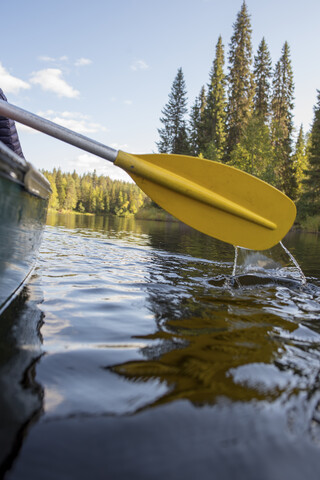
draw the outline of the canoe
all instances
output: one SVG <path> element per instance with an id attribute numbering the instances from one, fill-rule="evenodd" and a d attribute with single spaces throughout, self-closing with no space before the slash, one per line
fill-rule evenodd
<path id="1" fill-rule="evenodd" d="M 51 191 L 50 184 L 42 174 L 29 163 L 15 153 L 0 141 L 0 316 L 26 281 L 34 267 L 40 245 L 47 212 L 48 202 Z"/>

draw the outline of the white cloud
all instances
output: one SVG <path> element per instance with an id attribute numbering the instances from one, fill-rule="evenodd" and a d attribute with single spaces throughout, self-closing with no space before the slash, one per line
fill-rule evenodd
<path id="1" fill-rule="evenodd" d="M 90 65 L 92 62 L 93 61 L 87 58 L 82 58 L 84 57 L 80 58 L 73 64 L 78 67 Z"/>
<path id="2" fill-rule="evenodd" d="M 67 111 L 61 112 L 56 112 L 52 110 L 49 110 L 45 112 L 39 112 L 38 115 L 42 116 L 58 124 L 82 134 L 90 134 L 100 132 L 106 132 L 108 128 L 98 123 L 92 122 L 89 116 L 82 114 L 78 112 L 71 112 Z"/>
<path id="3" fill-rule="evenodd" d="M 149 67 L 145 61 L 143 60 L 137 60 L 132 64 L 130 68 L 134 71 L 141 70 L 145 70 L 149 68 Z"/>
<path id="4" fill-rule="evenodd" d="M 132 100 L 124 100 L 123 104 L 124 103 L 126 105 L 132 105 L 133 101 L 132 103 Z"/>
<path id="5" fill-rule="evenodd" d="M 18 78 L 11 75 L 3 66 L 0 61 L 0 86 L 3 90 L 5 94 L 8 93 L 12 93 L 17 94 L 21 90 L 30 88 L 30 84 Z"/>
<path id="6" fill-rule="evenodd" d="M 49 56 L 43 55 L 38 57 L 39 60 L 45 62 L 54 63 L 52 62 L 67 61 L 68 59 L 69 58 L 65 55 L 62 56 L 58 58 L 51 57 Z"/>
<path id="7" fill-rule="evenodd" d="M 74 169 L 78 172 L 76 173 L 82 174 L 88 172 L 93 172 L 95 169 L 99 175 L 105 175 L 111 177 L 109 178 L 120 180 L 132 182 L 131 177 L 123 170 L 109 162 L 108 161 L 92 155 L 88 153 L 82 153 L 75 158 L 69 161 L 66 170 L 70 171 Z"/>
<path id="8" fill-rule="evenodd" d="M 52 57 L 48 57 L 50 56 L 42 55 L 44 56 L 40 56 L 37 58 L 41 61 L 48 62 L 53 62 L 56 60 Z"/>
<path id="9" fill-rule="evenodd" d="M 62 70 L 57 68 L 48 68 L 46 69 L 40 70 L 33 73 L 30 81 L 31 83 L 40 85 L 43 90 L 48 91 L 55 93 L 60 97 L 74 98 L 78 97 L 80 92 L 68 84 L 62 77 Z"/>

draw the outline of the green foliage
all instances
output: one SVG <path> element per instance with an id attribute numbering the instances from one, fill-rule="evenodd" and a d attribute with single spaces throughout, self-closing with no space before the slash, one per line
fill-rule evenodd
<path id="1" fill-rule="evenodd" d="M 270 99 L 272 64 L 269 51 L 265 39 L 263 38 L 258 48 L 257 55 L 255 56 L 254 65 L 255 94 L 254 99 L 254 108 L 255 114 L 263 119 L 266 124 L 270 114 Z"/>
<path id="2" fill-rule="evenodd" d="M 75 184 L 74 178 L 69 174 L 68 173 L 66 180 L 65 191 L 65 195 L 64 208 L 67 210 L 72 210 L 76 207 L 77 201 L 76 189 Z"/>
<path id="3" fill-rule="evenodd" d="M 224 66 L 224 50 L 221 35 L 216 46 L 216 54 L 210 75 L 207 94 L 203 86 L 200 93 L 191 109 L 189 125 L 189 138 L 191 154 L 195 156 L 199 156 L 218 161 L 222 161 L 225 155 L 226 133 L 226 77 L 223 70 Z"/>
<path id="4" fill-rule="evenodd" d="M 56 173 L 54 180 L 56 187 L 58 198 L 58 205 L 60 209 L 66 208 L 65 207 L 64 203 L 65 205 L 66 191 L 65 193 L 66 180 L 62 175 L 60 168 Z"/>
<path id="5" fill-rule="evenodd" d="M 320 230 L 320 215 L 315 215 L 313 216 L 308 216 L 301 220 L 301 227 L 308 232 L 314 233 L 318 233 Z"/>
<path id="6" fill-rule="evenodd" d="M 157 144 L 160 153 L 181 154 L 190 154 L 190 148 L 185 117 L 187 112 L 187 107 L 186 88 L 182 68 L 179 68 L 171 89 L 169 96 L 169 100 L 162 112 L 162 116 L 160 120 L 164 127 L 158 130 L 160 140 Z"/>
<path id="7" fill-rule="evenodd" d="M 314 118 L 311 131 L 309 154 L 309 168 L 305 171 L 306 177 L 303 181 L 303 183 L 305 190 L 301 200 L 301 204 L 305 212 L 310 215 L 314 215 L 320 212 L 320 92 L 318 89 L 317 103 L 314 109 Z"/>
<path id="8" fill-rule="evenodd" d="M 224 46 L 220 35 L 216 47 L 216 54 L 212 69 L 210 76 L 210 81 L 208 87 L 208 91 L 204 113 L 204 144 L 201 150 L 205 157 L 209 159 L 220 161 L 224 158 L 225 153 L 226 139 L 227 134 L 226 131 L 227 102 L 226 97 L 226 77 L 224 73 Z"/>
<path id="9" fill-rule="evenodd" d="M 230 164 L 238 168 L 258 177 L 263 180 L 274 185 L 276 182 L 276 178 L 274 172 L 274 154 L 270 136 L 270 131 L 268 125 L 265 124 L 263 117 L 256 115 L 252 116 L 243 132 L 241 139 L 231 154 Z"/>
<path id="10" fill-rule="evenodd" d="M 229 68 L 228 83 L 229 89 L 228 112 L 228 152 L 230 153 L 240 140 L 243 130 L 247 124 L 253 110 L 253 100 L 255 89 L 253 75 L 251 71 L 252 59 L 252 47 L 251 36 L 252 32 L 250 18 L 245 1 L 244 1 L 241 8 L 234 25 L 234 32 L 231 39 L 229 57 Z"/>
<path id="11" fill-rule="evenodd" d="M 153 206 L 152 202 L 147 201 L 145 205 L 140 209 L 136 216 L 136 219 L 143 220 L 164 221 L 177 222 L 178 220 L 164 210 L 157 206 Z"/>
<path id="12" fill-rule="evenodd" d="M 290 49 L 287 42 L 285 42 L 282 49 L 282 54 L 275 67 L 273 82 L 273 88 L 272 107 L 274 120 L 283 125 L 286 129 L 288 134 L 291 133 L 293 127 L 292 122 L 292 116 L 293 118 L 292 110 L 294 106 L 293 99 L 294 101 L 294 89 L 293 74 L 290 56 Z"/>
<path id="13" fill-rule="evenodd" d="M 147 197 L 135 184 L 116 180 L 114 181 L 107 177 L 103 176 L 97 176 L 95 170 L 92 174 L 88 173 L 80 176 L 75 173 L 62 173 L 60 169 L 52 172 L 44 171 L 42 172 L 50 182 L 53 193 L 50 199 L 49 208 L 56 210 L 76 211 L 80 213 L 107 214 L 114 214 L 120 216 L 126 216 L 136 214 L 143 205 Z"/>
<path id="14" fill-rule="evenodd" d="M 307 143 L 303 131 L 303 126 L 301 125 L 295 148 L 295 152 L 292 158 L 293 163 L 296 174 L 297 184 L 297 197 L 300 198 L 304 191 L 304 181 L 306 177 L 306 171 L 308 168 L 308 164 L 309 164 L 308 160 Z"/>
<path id="15" fill-rule="evenodd" d="M 59 204 L 58 193 L 55 180 L 55 176 L 54 172 L 53 174 L 48 173 L 47 176 L 47 178 L 50 183 L 52 191 L 52 193 L 49 200 L 48 208 L 53 209 L 55 210 L 59 208 Z"/>
<path id="16" fill-rule="evenodd" d="M 298 190 L 297 177 L 295 167 L 292 158 L 292 154 L 293 108 L 294 90 L 293 73 L 291 64 L 289 44 L 286 41 L 282 50 L 282 54 L 276 65 L 273 80 L 272 113 L 272 138 L 274 149 L 277 168 L 277 174 L 279 181 L 279 187 L 292 199 L 296 198 Z"/>
<path id="17" fill-rule="evenodd" d="M 206 106 L 206 98 L 205 89 L 203 86 L 198 97 L 196 97 L 195 102 L 191 109 L 189 125 L 189 134 L 190 150 L 190 154 L 194 156 L 198 156 L 203 149 L 205 144 L 204 133 L 204 114 Z"/>

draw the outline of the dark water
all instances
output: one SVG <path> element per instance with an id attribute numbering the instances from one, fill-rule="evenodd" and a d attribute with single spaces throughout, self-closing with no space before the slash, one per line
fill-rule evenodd
<path id="1" fill-rule="evenodd" d="M 234 253 L 233 248 L 179 224 L 96 217 L 52 216 L 48 221 L 38 265 L 31 282 L 0 321 L 0 436 L 2 471 L 6 479 L 264 479 L 319 479 L 320 473 L 320 241 L 317 235 L 298 233 L 289 235 L 283 242 L 300 264 L 308 282 L 304 287 L 300 275 L 280 246 L 262 253 L 240 250 L 235 278 L 231 278 Z"/>

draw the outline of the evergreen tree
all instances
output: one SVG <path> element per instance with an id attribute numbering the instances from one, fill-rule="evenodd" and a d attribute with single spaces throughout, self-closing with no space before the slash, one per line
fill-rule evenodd
<path id="1" fill-rule="evenodd" d="M 272 64 L 267 45 L 263 37 L 258 48 L 257 54 L 254 60 L 254 78 L 255 92 L 253 100 L 253 112 L 243 129 L 239 142 L 231 154 L 231 161 L 233 165 L 266 181 L 272 184 L 278 183 L 274 171 L 274 152 L 271 141 L 271 133 L 269 127 L 268 121 L 270 113 L 270 84 Z"/>
<path id="2" fill-rule="evenodd" d="M 230 65 L 228 78 L 229 88 L 228 111 L 228 153 L 230 153 L 240 140 L 243 131 L 251 115 L 253 108 L 254 86 L 253 75 L 251 71 L 252 59 L 252 49 L 251 36 L 252 32 L 250 18 L 245 1 L 244 1 L 240 11 L 237 16 L 237 19 L 234 25 L 234 31 L 230 44 L 229 63 Z"/>
<path id="3" fill-rule="evenodd" d="M 77 199 L 75 182 L 72 176 L 69 174 L 66 179 L 66 188 L 65 190 L 66 194 L 65 198 L 64 207 L 68 210 L 72 210 L 76 207 L 77 203 Z"/>
<path id="4" fill-rule="evenodd" d="M 216 54 L 212 69 L 210 76 L 210 81 L 208 87 L 207 101 L 204 113 L 205 123 L 205 146 L 203 152 L 205 157 L 211 159 L 220 161 L 224 157 L 226 140 L 226 108 L 227 104 L 226 99 L 226 77 L 224 73 L 224 48 L 221 37 L 220 35 L 216 47 Z"/>
<path id="5" fill-rule="evenodd" d="M 186 122 L 185 118 L 187 111 L 187 107 L 186 88 L 182 68 L 179 68 L 171 89 L 168 102 L 162 111 L 162 116 L 160 120 L 164 127 L 158 130 L 160 140 L 157 144 L 160 153 L 181 154 L 190 154 L 190 148 L 188 139 Z"/>
<path id="6" fill-rule="evenodd" d="M 293 162 L 294 168 L 296 172 L 297 185 L 298 189 L 298 197 L 300 197 L 303 191 L 304 186 L 303 181 L 306 176 L 306 171 L 308 167 L 308 163 L 307 146 L 306 141 L 303 130 L 303 126 L 301 124 L 295 147 L 295 152 L 293 156 Z"/>
<path id="7" fill-rule="evenodd" d="M 54 210 L 59 208 L 59 202 L 57 189 L 55 179 L 55 175 L 53 174 L 48 174 L 47 177 L 48 181 L 49 180 L 52 192 L 51 197 L 50 195 L 49 201 L 48 208 Z"/>
<path id="8" fill-rule="evenodd" d="M 292 146 L 293 116 L 292 112 L 294 105 L 294 90 L 293 73 L 291 64 L 289 44 L 286 41 L 282 50 L 282 54 L 276 65 L 273 80 L 272 111 L 272 138 L 274 147 L 277 173 L 279 183 L 278 187 L 284 191 L 288 196 L 294 199 L 297 193 L 297 183 L 296 174 L 292 158 Z"/>
<path id="9" fill-rule="evenodd" d="M 103 213 L 105 209 L 104 194 L 103 190 L 101 186 L 97 187 L 97 204 L 96 213 L 102 214 Z"/>
<path id="10" fill-rule="evenodd" d="M 81 194 L 80 185 L 80 178 L 76 171 L 74 170 L 72 174 L 72 177 L 75 183 L 76 195 L 77 199 L 79 198 Z"/>
<path id="11" fill-rule="evenodd" d="M 80 213 L 85 213 L 85 209 L 83 205 L 81 200 L 79 200 L 77 204 L 76 211 L 78 211 Z"/>
<path id="12" fill-rule="evenodd" d="M 206 98 L 205 89 L 203 86 L 198 97 L 196 97 L 194 105 L 191 108 L 190 118 L 189 125 L 189 133 L 190 153 L 194 156 L 199 156 L 200 152 L 203 151 L 205 145 L 204 132 L 204 115 L 206 104 Z"/>
<path id="13" fill-rule="evenodd" d="M 305 186 L 305 192 L 302 198 L 302 204 L 306 213 L 311 215 L 320 214 L 320 90 L 318 90 L 317 103 L 314 109 L 314 118 L 312 126 L 311 133 L 309 156 L 309 167 L 306 172 L 306 177 L 303 182 Z"/>
<path id="14" fill-rule="evenodd" d="M 254 99 L 254 108 L 255 114 L 262 118 L 266 124 L 270 114 L 270 102 L 271 84 L 270 86 L 272 71 L 272 64 L 268 48 L 264 38 L 263 38 L 258 48 L 257 54 L 255 58 L 254 65 L 255 94 Z"/>
<path id="15" fill-rule="evenodd" d="M 56 186 L 57 190 L 59 207 L 60 209 L 64 208 L 64 204 L 66 196 L 65 187 L 65 183 L 66 183 L 61 171 L 61 169 L 59 168 L 56 174 Z"/>
<path id="16" fill-rule="evenodd" d="M 263 117 L 256 115 L 252 115 L 241 137 L 240 141 L 232 152 L 231 154 L 230 163 L 234 166 L 246 172 L 256 176 L 265 181 L 272 184 L 276 184 L 276 179 L 274 171 L 274 157 L 269 128 L 265 123 Z"/>

